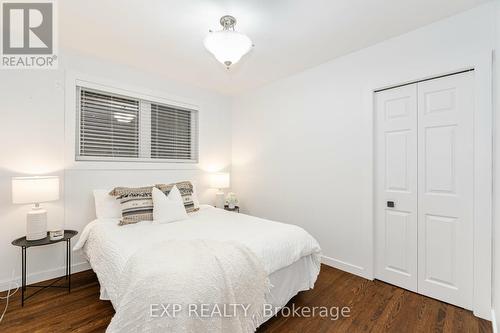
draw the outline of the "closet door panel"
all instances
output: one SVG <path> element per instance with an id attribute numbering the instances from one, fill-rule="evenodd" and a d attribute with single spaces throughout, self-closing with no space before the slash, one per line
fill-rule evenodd
<path id="1" fill-rule="evenodd" d="M 413 291 L 417 291 L 417 176 L 417 133 L 417 94 L 416 85 L 410 85 L 376 93 L 376 153 L 375 216 L 375 235 L 376 241 L 375 258 L 375 270 L 376 278 Z"/>
<path id="2" fill-rule="evenodd" d="M 469 72 L 418 83 L 418 241 L 418 292 L 465 308 L 472 308 L 473 271 L 473 111 L 472 72 Z"/>

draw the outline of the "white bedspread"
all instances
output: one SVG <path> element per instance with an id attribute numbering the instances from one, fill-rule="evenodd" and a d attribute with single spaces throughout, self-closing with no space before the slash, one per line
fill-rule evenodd
<path id="1" fill-rule="evenodd" d="M 87 225 L 73 250 L 83 249 L 93 269 L 97 274 L 102 287 L 101 298 L 111 300 L 117 312 L 119 289 L 117 283 L 129 259 L 135 253 L 141 249 L 166 240 L 195 240 L 200 239 L 237 242 L 247 247 L 261 262 L 263 268 L 268 275 L 292 264 L 306 256 L 312 256 L 316 268 L 310 272 L 313 284 L 320 270 L 320 247 L 316 240 L 309 234 L 298 226 L 265 220 L 242 214 L 238 214 L 203 205 L 200 211 L 190 214 L 190 219 L 166 224 L 155 224 L 151 222 L 141 222 L 133 225 L 119 226 L 117 219 L 95 220 Z"/>
<path id="2" fill-rule="evenodd" d="M 171 332 L 186 333 L 197 332 L 216 333 L 220 332 L 251 333 L 265 320 L 264 309 L 265 300 L 270 290 L 269 279 L 260 262 L 251 251 L 239 243 L 208 240 L 169 240 L 154 244 L 135 253 L 128 261 L 125 269 L 118 282 L 120 290 L 117 311 L 106 331 L 110 333 L 135 332 Z M 207 312 L 222 310 L 217 306 L 227 304 L 242 304 L 246 308 L 238 307 L 224 315 L 204 315 L 199 309 L 200 303 L 208 305 Z M 170 307 L 169 315 L 160 316 L 163 311 L 151 311 L 151 304 L 159 310 L 161 305 Z M 190 311 L 188 306 L 194 306 Z M 171 310 L 176 307 L 175 313 Z"/>

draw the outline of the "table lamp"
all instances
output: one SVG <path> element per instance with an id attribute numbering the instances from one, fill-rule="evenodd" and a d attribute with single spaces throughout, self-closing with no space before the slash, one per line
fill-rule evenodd
<path id="1" fill-rule="evenodd" d="M 23 204 L 32 203 L 34 206 L 31 211 L 27 213 L 26 236 L 26 240 L 38 240 L 47 237 L 47 211 L 39 206 L 41 202 L 55 201 L 59 199 L 59 177 L 55 176 L 36 176 L 32 177 L 12 177 L 12 202 L 15 204 Z"/>
<path id="2" fill-rule="evenodd" d="M 218 189 L 218 193 L 217 191 L 216 196 L 215 206 L 218 208 L 224 208 L 224 193 L 223 189 L 228 188 L 229 188 L 230 184 L 230 177 L 229 173 L 216 173 L 211 175 L 211 187 L 214 188 Z"/>

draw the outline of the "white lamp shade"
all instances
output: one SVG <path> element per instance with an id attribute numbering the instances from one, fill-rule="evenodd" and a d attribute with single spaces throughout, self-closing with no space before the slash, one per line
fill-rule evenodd
<path id="1" fill-rule="evenodd" d="M 245 54 L 249 52 L 252 47 L 252 42 L 249 37 L 239 32 L 228 30 L 221 30 L 223 31 L 210 32 L 204 40 L 204 45 L 207 50 L 214 55 L 215 58 L 220 62 L 224 64 L 228 67 L 233 64 L 237 63 Z"/>
<path id="2" fill-rule="evenodd" d="M 59 199 L 59 177 L 55 176 L 38 176 L 34 177 L 12 177 L 12 202 L 15 204 L 39 203 L 41 202 L 54 201 Z"/>
<path id="3" fill-rule="evenodd" d="M 214 188 L 221 189 L 225 188 L 229 188 L 230 184 L 230 177 L 229 173 L 216 173 L 211 175 L 211 187 Z"/>

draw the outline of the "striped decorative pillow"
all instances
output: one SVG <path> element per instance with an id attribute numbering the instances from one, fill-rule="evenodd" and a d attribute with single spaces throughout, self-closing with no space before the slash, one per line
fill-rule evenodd
<path id="1" fill-rule="evenodd" d="M 177 182 L 179 183 L 167 184 L 157 184 L 156 187 L 161 190 L 164 194 L 168 196 L 169 192 L 170 192 L 174 185 L 178 188 L 181 194 L 186 212 L 189 213 L 199 210 L 194 201 L 193 198 L 194 189 L 192 183 L 188 181 Z"/>
<path id="2" fill-rule="evenodd" d="M 120 201 L 122 212 L 122 218 L 120 221 L 119 225 L 133 224 L 142 221 L 153 221 L 153 216 L 152 186 L 133 188 L 123 187 L 115 187 L 109 194 Z"/>

